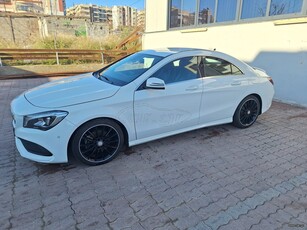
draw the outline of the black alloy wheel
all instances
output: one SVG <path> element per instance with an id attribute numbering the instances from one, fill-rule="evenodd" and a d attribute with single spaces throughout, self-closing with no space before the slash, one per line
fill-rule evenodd
<path id="1" fill-rule="evenodd" d="M 111 120 L 105 119 L 97 119 L 84 124 L 76 132 L 71 143 L 71 147 L 72 151 L 76 158 L 86 164 L 91 165 L 98 165 L 106 163 L 112 160 L 117 156 L 121 149 L 124 142 L 124 136 L 122 131 L 119 125 L 115 122 Z"/>
<path id="2" fill-rule="evenodd" d="M 255 96 L 252 95 L 247 97 L 241 102 L 237 108 L 233 118 L 233 125 L 239 128 L 246 128 L 251 126 L 257 120 L 258 116 L 260 113 L 260 104 L 259 99 Z"/>

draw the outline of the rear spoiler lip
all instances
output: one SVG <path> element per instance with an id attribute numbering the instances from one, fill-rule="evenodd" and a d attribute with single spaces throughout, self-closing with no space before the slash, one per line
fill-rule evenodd
<path id="1" fill-rule="evenodd" d="M 256 67 L 252 67 L 256 72 L 256 74 L 260 77 L 264 77 L 268 79 L 273 86 L 274 84 L 272 77 L 269 76 L 266 72 L 266 71 L 260 68 Z"/>

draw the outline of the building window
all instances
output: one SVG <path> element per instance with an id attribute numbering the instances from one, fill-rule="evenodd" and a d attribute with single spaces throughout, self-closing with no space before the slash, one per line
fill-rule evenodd
<path id="1" fill-rule="evenodd" d="M 195 25 L 196 11 L 197 1 L 199 0 L 171 0 L 170 24 L 170 27 L 173 28 L 184 26 L 188 26 Z"/>
<path id="2" fill-rule="evenodd" d="M 169 28 L 176 28 L 210 24 L 213 23 L 235 23 L 240 22 L 241 19 L 252 19 L 260 21 L 263 20 L 268 20 L 272 18 L 271 16 L 275 16 L 287 14 L 293 14 L 288 17 L 295 17 L 297 14 L 306 15 L 306 12 L 303 12 L 303 2 L 307 0 L 169 0 L 170 7 L 169 14 L 170 15 L 169 22 Z"/>
<path id="3" fill-rule="evenodd" d="M 217 22 L 234 21 L 236 16 L 237 2 L 237 0 L 218 0 L 217 13 L 216 23 Z"/>
<path id="4" fill-rule="evenodd" d="M 170 21 L 170 27 L 173 28 L 180 27 L 181 25 L 181 0 L 171 0 L 171 4 Z"/>
<path id="5" fill-rule="evenodd" d="M 190 26 L 195 24 L 196 10 L 196 0 L 183 0 L 183 8 L 181 13 L 182 17 L 182 26 Z"/>
<path id="6" fill-rule="evenodd" d="M 303 0 L 271 0 L 270 12 L 269 14 L 270 16 L 287 14 L 296 13 L 297 13 L 301 12 Z"/>
<path id="7" fill-rule="evenodd" d="M 266 15 L 267 4 L 267 0 L 243 0 L 242 10 L 241 19 L 246 19 L 250 18 L 263 17 Z"/>
<path id="8" fill-rule="evenodd" d="M 212 23 L 214 22 L 215 8 L 216 0 L 200 0 L 199 8 L 198 19 L 198 24 L 205 24 Z"/>

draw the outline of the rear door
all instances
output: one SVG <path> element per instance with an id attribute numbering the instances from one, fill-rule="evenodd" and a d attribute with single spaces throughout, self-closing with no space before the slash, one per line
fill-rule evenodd
<path id="1" fill-rule="evenodd" d="M 229 120 L 233 115 L 236 108 L 240 102 L 244 97 L 245 89 L 249 83 L 248 78 L 244 75 L 240 69 L 233 64 L 225 60 L 219 58 L 213 57 L 202 57 L 201 67 L 204 76 L 203 79 L 204 91 L 202 97 L 201 107 L 200 112 L 200 123 L 203 124 L 208 123 L 225 122 L 229 122 Z"/>

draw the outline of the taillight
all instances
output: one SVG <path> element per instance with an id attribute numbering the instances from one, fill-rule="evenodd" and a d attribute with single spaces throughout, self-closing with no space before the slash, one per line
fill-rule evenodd
<path id="1" fill-rule="evenodd" d="M 272 84 L 273 86 L 274 84 L 273 79 L 270 77 L 268 77 L 268 79 Z"/>

